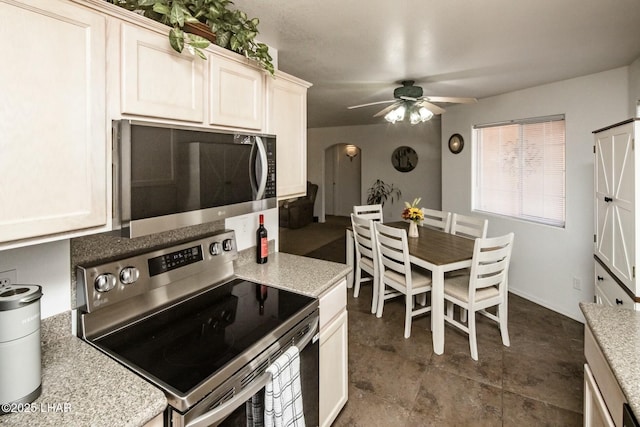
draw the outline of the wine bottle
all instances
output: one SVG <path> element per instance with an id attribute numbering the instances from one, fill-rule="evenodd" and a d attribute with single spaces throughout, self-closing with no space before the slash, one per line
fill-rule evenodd
<path id="1" fill-rule="evenodd" d="M 267 262 L 268 258 L 268 244 L 267 231 L 264 225 L 264 215 L 260 213 L 259 218 L 259 226 L 256 232 L 256 262 L 259 264 L 263 264 Z"/>

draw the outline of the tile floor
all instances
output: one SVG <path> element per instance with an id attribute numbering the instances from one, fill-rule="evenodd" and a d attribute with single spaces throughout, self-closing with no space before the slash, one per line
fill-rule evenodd
<path id="1" fill-rule="evenodd" d="M 334 426 L 578 426 L 582 423 L 583 381 L 583 324 L 573 320 L 512 294 L 509 299 L 509 328 L 511 347 L 503 347 L 497 327 L 487 319 L 478 316 L 478 340 L 479 362 L 470 359 L 467 336 L 448 325 L 445 330 L 445 353 L 439 357 L 432 352 L 429 314 L 414 319 L 411 338 L 403 339 L 404 303 L 398 299 L 387 302 L 382 319 L 370 313 L 371 287 L 365 284 L 356 300 L 351 289 L 348 295 L 349 329 L 349 401 L 335 421 Z M 311 250 L 309 256 L 343 262 L 345 253 L 337 253 L 345 244 L 335 241 L 324 248 Z M 304 232 L 298 232 L 303 239 Z"/>

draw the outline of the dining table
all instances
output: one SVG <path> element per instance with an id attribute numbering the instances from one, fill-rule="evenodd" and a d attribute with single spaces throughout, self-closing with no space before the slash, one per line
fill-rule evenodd
<path id="1" fill-rule="evenodd" d="M 446 272 L 467 268 L 471 266 L 473 252 L 475 240 L 455 235 L 426 226 L 418 226 L 418 237 L 408 237 L 408 246 L 411 263 L 415 265 L 430 271 L 432 276 L 431 305 L 431 324 L 433 347 L 435 353 L 441 355 L 444 351 L 444 329 L 445 325 L 444 296 L 444 278 Z M 353 287 L 354 247 L 353 230 L 347 227 L 346 234 L 346 262 L 352 267 L 352 271 L 347 278 L 349 287 Z M 385 225 L 408 230 L 410 223 L 401 221 L 385 223 Z"/>

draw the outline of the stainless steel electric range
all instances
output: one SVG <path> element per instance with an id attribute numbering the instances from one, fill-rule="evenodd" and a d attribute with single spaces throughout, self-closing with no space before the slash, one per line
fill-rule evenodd
<path id="1" fill-rule="evenodd" d="M 279 355 L 295 344 L 300 351 L 303 404 L 307 426 L 318 426 L 318 301 L 313 298 L 234 277 L 233 261 L 237 259 L 234 231 L 223 231 L 204 238 L 96 265 L 79 266 L 77 271 L 78 321 L 78 336 L 163 390 L 169 403 L 164 415 L 166 426 L 246 425 L 245 405 L 252 396 L 261 392 L 269 378 L 265 370 Z"/>

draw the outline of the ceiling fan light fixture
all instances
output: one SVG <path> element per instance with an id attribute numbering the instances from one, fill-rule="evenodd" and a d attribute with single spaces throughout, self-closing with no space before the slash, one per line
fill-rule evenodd
<path id="1" fill-rule="evenodd" d="M 406 108 L 404 104 L 403 104 L 393 109 L 384 116 L 385 120 L 386 120 L 391 123 L 395 123 L 398 121 L 402 121 L 404 118 L 406 110 Z"/>
<path id="2" fill-rule="evenodd" d="M 433 113 L 425 107 L 414 103 L 414 104 L 410 106 L 409 111 L 410 111 L 409 118 L 411 124 L 413 125 L 424 122 L 429 120 L 433 117 Z"/>
<path id="3" fill-rule="evenodd" d="M 424 107 L 420 107 L 419 112 L 420 117 L 422 122 L 430 120 L 434 115 L 433 112 L 429 111 L 428 109 Z"/>

